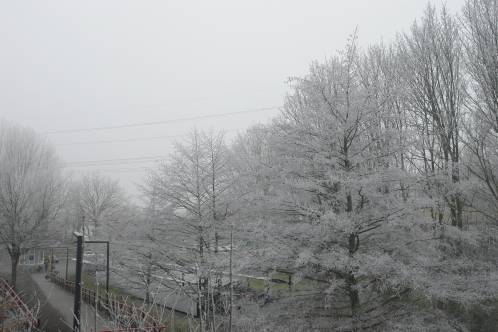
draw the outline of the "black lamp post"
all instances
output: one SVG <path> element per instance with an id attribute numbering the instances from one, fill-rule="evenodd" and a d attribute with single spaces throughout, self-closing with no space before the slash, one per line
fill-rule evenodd
<path id="1" fill-rule="evenodd" d="M 74 314 L 73 323 L 73 332 L 80 332 L 80 325 L 81 293 L 81 283 L 82 267 L 83 249 L 83 245 L 84 239 L 83 234 L 76 232 L 72 233 L 76 236 L 77 240 L 76 265 L 76 271 L 75 290 L 74 305 L 73 316 Z"/>

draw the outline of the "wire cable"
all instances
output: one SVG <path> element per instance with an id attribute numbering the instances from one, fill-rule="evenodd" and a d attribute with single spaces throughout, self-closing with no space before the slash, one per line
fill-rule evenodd
<path id="1" fill-rule="evenodd" d="M 65 165 L 60 168 L 70 168 L 89 167 L 110 166 L 130 165 L 133 164 L 142 164 L 159 163 L 165 159 L 152 159 L 150 160 L 141 160 L 124 162 L 106 163 L 95 163 L 83 164 Z"/>
<path id="2" fill-rule="evenodd" d="M 68 143 L 56 144 L 56 146 L 67 146 L 80 145 L 101 144 L 113 143 L 130 142 L 141 141 L 154 140 L 167 139 L 181 137 L 186 136 L 184 135 L 172 135 L 168 136 L 155 136 L 151 137 L 133 138 L 126 139 L 104 140 L 88 141 L 72 142 Z"/>
<path id="3" fill-rule="evenodd" d="M 55 144 L 55 146 L 64 146 L 85 145 L 103 144 L 114 143 L 120 143 L 133 142 L 142 141 L 157 140 L 161 140 L 175 138 L 188 137 L 189 134 L 179 134 L 177 135 L 160 136 L 142 137 L 131 138 L 119 139 L 103 140 L 85 141 L 73 142 L 67 143 Z M 245 128 L 237 128 L 235 129 L 223 130 L 223 133 L 232 132 L 239 130 L 243 130 Z"/>
<path id="4" fill-rule="evenodd" d="M 131 123 L 127 124 L 110 126 L 94 127 L 51 131 L 43 133 L 48 135 L 80 132 L 99 131 L 118 129 L 139 127 L 165 124 L 188 121 L 203 119 L 222 117 L 242 114 L 260 112 L 271 110 L 277 110 L 282 106 L 274 106 L 272 107 L 266 107 L 262 108 L 231 112 L 213 114 L 172 119 L 170 120 L 148 122 L 136 123 Z"/>
<path id="5" fill-rule="evenodd" d="M 66 163 L 69 164 L 88 163 L 101 162 L 105 162 L 124 161 L 134 160 L 149 159 L 159 159 L 167 157 L 163 155 L 157 155 L 156 156 L 152 156 L 132 157 L 124 158 L 108 159 L 98 160 L 82 161 L 78 161 Z"/>

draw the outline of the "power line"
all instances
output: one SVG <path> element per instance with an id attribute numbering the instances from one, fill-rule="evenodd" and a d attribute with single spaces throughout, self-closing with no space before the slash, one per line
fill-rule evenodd
<path id="1" fill-rule="evenodd" d="M 148 156 L 138 157 L 122 158 L 110 159 L 96 160 L 82 161 L 70 162 L 66 163 L 66 167 L 90 166 L 97 165 L 104 165 L 123 164 L 134 163 L 159 161 L 164 160 L 167 156 L 162 155 L 158 156 Z"/>
<path id="2" fill-rule="evenodd" d="M 91 161 L 69 162 L 69 164 L 77 163 L 81 163 L 81 162 L 85 163 L 98 162 L 103 162 L 110 161 L 108 162 L 117 161 L 125 161 L 129 160 L 146 159 L 152 159 L 165 158 L 165 156 L 163 155 L 158 155 L 154 156 L 150 156 L 132 157 L 122 158 L 108 159 Z"/>
<path id="3" fill-rule="evenodd" d="M 85 141 L 73 142 L 67 143 L 55 144 L 55 146 L 64 146 L 85 145 L 102 144 L 113 143 L 117 143 L 134 142 L 139 141 L 158 140 L 176 138 L 183 137 L 187 137 L 189 134 L 179 134 L 177 135 L 161 136 L 143 137 L 129 138 L 121 139 L 103 140 Z M 231 132 L 242 129 L 244 128 L 239 128 L 235 129 L 224 130 L 223 132 Z"/>
<path id="4" fill-rule="evenodd" d="M 137 164 L 158 163 L 165 159 L 152 159 L 150 160 L 141 160 L 124 162 L 104 163 L 97 163 L 81 164 L 67 165 L 60 167 L 63 168 L 72 168 L 87 167 L 108 166 L 115 166 L 124 165 Z"/>
<path id="5" fill-rule="evenodd" d="M 102 172 L 123 173 L 144 173 L 150 170 L 149 168 L 141 167 L 139 168 L 117 168 L 105 169 L 101 168 L 97 169 L 71 169 L 71 171 L 78 172 L 97 171 Z"/>
<path id="6" fill-rule="evenodd" d="M 118 129 L 148 126 L 188 121 L 203 119 L 220 117 L 229 116 L 248 113 L 252 113 L 278 109 L 282 106 L 272 106 L 274 107 L 269 107 L 247 110 L 232 112 L 221 113 L 206 115 L 196 116 L 160 121 L 149 122 L 135 123 L 131 123 L 122 125 L 108 126 L 99 127 L 81 128 L 75 129 L 61 130 L 46 132 L 43 134 L 56 134 L 71 133 L 80 132 L 97 131 Z"/>
<path id="7" fill-rule="evenodd" d="M 168 136 L 155 136 L 151 137 L 135 138 L 124 139 L 106 140 L 86 141 L 74 142 L 68 143 L 56 144 L 56 146 L 63 146 L 82 145 L 99 144 L 114 143 L 127 142 L 142 141 L 153 140 L 164 139 L 175 138 L 184 136 L 186 135 L 172 135 Z"/>

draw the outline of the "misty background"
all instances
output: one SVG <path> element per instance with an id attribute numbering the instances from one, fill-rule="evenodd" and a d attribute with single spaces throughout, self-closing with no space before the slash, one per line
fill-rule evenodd
<path id="1" fill-rule="evenodd" d="M 154 166 L 158 158 L 168 155 L 175 140 L 181 140 L 192 128 L 225 130 L 229 138 L 253 124 L 267 121 L 277 113 L 287 89 L 286 81 L 289 76 L 300 76 L 306 73 L 311 59 L 323 60 L 342 47 L 351 33 L 358 27 L 359 43 L 363 47 L 380 40 L 391 41 L 398 31 L 407 31 L 413 19 L 421 16 L 427 3 L 419 0 L 335 1 L 119 1 L 0 1 L 0 117 L 8 121 L 31 127 L 54 143 L 68 170 L 76 175 L 97 170 L 118 180 L 132 196 L 137 194 L 135 184 L 141 181 L 146 168 Z M 445 3 L 451 13 L 458 11 L 463 6 L 464 0 L 451 0 Z M 159 124 L 100 130 L 77 130 L 91 128 L 111 127 L 164 121 Z"/>

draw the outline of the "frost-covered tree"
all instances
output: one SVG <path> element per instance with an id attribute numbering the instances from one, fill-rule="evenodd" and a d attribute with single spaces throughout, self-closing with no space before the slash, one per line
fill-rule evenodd
<path id="1" fill-rule="evenodd" d="M 498 162 L 497 144 L 498 140 L 498 3 L 493 0 L 468 0 L 463 10 L 464 26 L 464 43 L 466 54 L 466 68 L 470 78 L 469 90 L 468 107 L 471 113 L 471 122 L 468 126 L 467 135 L 467 146 L 470 153 L 468 166 L 470 171 L 484 186 L 477 186 L 476 191 L 478 196 L 473 205 L 488 218 L 496 222 L 496 213 L 498 209 L 498 176 L 497 172 Z"/>
<path id="2" fill-rule="evenodd" d="M 458 21 L 443 8 L 439 16 L 434 7 L 428 6 L 420 22 L 415 22 L 409 34 L 405 35 L 405 39 L 401 46 L 406 52 L 403 59 L 405 64 L 408 98 L 413 122 L 412 126 L 417 132 L 418 144 L 414 145 L 411 159 L 413 164 L 426 179 L 426 192 L 434 202 L 433 217 L 443 222 L 445 206 L 449 207 L 451 224 L 462 228 L 463 197 L 458 187 L 461 177 L 461 134 L 463 127 L 463 108 L 465 87 L 463 76 L 463 54 Z"/>
<path id="3" fill-rule="evenodd" d="M 117 225 L 112 225 L 115 230 L 112 235 L 113 263 L 113 272 L 120 280 L 119 284 L 126 285 L 129 289 L 133 290 L 134 295 L 139 295 L 144 299 L 145 303 L 149 304 L 154 302 L 154 294 L 159 286 L 157 278 L 159 271 L 159 263 L 161 260 L 161 252 L 157 250 L 157 244 L 160 240 L 157 235 L 160 219 L 152 212 L 152 207 L 148 206 L 144 210 L 129 204 L 125 209 L 126 213 L 125 220 L 121 219 Z"/>
<path id="4" fill-rule="evenodd" d="M 267 128 L 255 128 L 235 144 L 237 167 L 241 178 L 239 182 L 247 192 L 245 230 L 251 233 L 255 240 L 243 242 L 251 256 L 245 265 L 261 271 L 277 268 L 293 272 L 293 281 L 310 287 L 298 289 L 252 313 L 259 315 L 262 326 L 270 325 L 272 329 L 298 327 L 302 330 L 325 329 L 348 330 L 452 330 L 462 326 L 462 320 L 444 310 L 449 305 L 464 306 L 492 298 L 493 281 L 485 281 L 480 277 L 489 261 L 479 256 L 479 243 L 474 240 L 480 233 L 474 229 L 461 232 L 459 223 L 442 224 L 429 213 L 431 205 L 427 203 L 427 184 L 438 185 L 434 177 L 425 177 L 419 182 L 419 160 L 414 160 L 414 151 L 420 148 L 420 140 L 426 133 L 417 131 L 416 120 L 406 99 L 414 94 L 401 75 L 403 68 L 398 57 L 407 56 L 403 51 L 375 46 L 365 53 L 358 51 L 354 37 L 343 52 L 324 63 L 314 63 L 305 77 L 291 79 L 291 92 L 286 98 L 282 116 Z M 467 290 L 460 288 L 464 279 L 469 281 Z M 444 152 L 438 150 L 438 156 L 444 160 Z M 391 81 L 397 78 L 401 81 L 399 85 Z M 247 307 L 243 314 L 252 315 Z"/>
<path id="5" fill-rule="evenodd" d="M 444 331 L 467 330 L 473 308 L 486 309 L 496 300 L 498 270 L 493 246 L 496 242 L 496 167 L 498 163 L 493 93 L 495 53 L 496 2 L 492 0 L 468 0 L 462 22 L 443 9 L 439 12 L 429 5 L 422 19 L 414 23 L 411 30 L 389 45 L 378 44 L 363 50 L 358 49 L 355 35 L 351 37 L 345 49 L 324 62 L 314 62 L 306 75 L 289 79 L 290 88 L 280 115 L 271 124 L 255 126 L 242 134 L 227 148 L 221 137 L 194 132 L 186 142 L 178 144 L 170 160 L 150 176 L 147 193 L 163 210 L 154 242 L 162 258 L 154 263 L 177 285 L 182 284 L 182 293 L 199 302 L 201 331 L 227 326 L 217 313 L 214 301 L 217 290 L 212 283 L 227 266 L 222 249 L 228 223 L 234 238 L 232 270 L 263 279 L 264 291 L 254 289 L 250 280 L 246 285 L 238 278 L 234 294 L 233 327 L 237 330 L 255 330 L 422 331 Z M 288 288 L 285 292 L 270 287 L 272 270 L 288 275 Z M 194 268 L 195 278 L 184 286 L 177 272 Z M 475 208 L 488 219 L 474 215 Z"/>
<path id="6" fill-rule="evenodd" d="M 117 181 L 101 175 L 97 173 L 93 173 L 89 175 L 84 175 L 78 183 L 75 195 L 73 198 L 77 200 L 76 205 L 77 211 L 74 212 L 83 219 L 80 222 L 80 227 L 89 235 L 93 236 L 97 234 L 97 230 L 106 224 L 115 221 L 125 200 L 121 189 Z M 93 231 L 89 230 L 93 227 Z"/>
<path id="7" fill-rule="evenodd" d="M 288 220 L 279 233 L 301 245 L 291 247 L 287 254 L 292 265 L 287 268 L 299 270 L 304 276 L 313 276 L 324 281 L 326 297 L 321 300 L 328 302 L 321 314 L 344 318 L 336 321 L 339 327 L 355 330 L 364 329 L 381 323 L 376 318 L 386 314 L 387 309 L 381 304 L 404 293 L 408 287 L 409 281 L 404 278 L 404 270 L 410 269 L 388 253 L 403 242 L 404 237 L 393 236 L 407 226 L 401 222 L 400 214 L 404 211 L 398 195 L 391 183 L 399 183 L 399 175 L 388 167 L 391 152 L 386 144 L 388 129 L 382 119 L 384 112 L 378 91 L 379 87 L 364 69 L 354 36 L 344 51 L 324 64 L 314 63 L 306 77 L 293 80 L 293 93 L 286 98 L 282 119 L 276 125 L 275 141 L 284 164 L 286 195 L 282 196 L 281 210 Z M 384 235 L 391 232 L 392 240 L 388 242 Z M 380 265 L 379 258 L 384 260 Z M 391 274 L 390 278 L 382 277 Z"/>
<path id="8" fill-rule="evenodd" d="M 168 259 L 158 264 L 161 269 L 177 285 L 181 284 L 186 294 L 198 302 L 201 330 L 214 330 L 222 321 L 215 319 L 218 314 L 219 289 L 218 284 L 221 280 L 227 254 L 220 250 L 221 243 L 226 237 L 227 224 L 226 219 L 231 213 L 233 176 L 228 158 L 228 151 L 222 134 L 204 133 L 194 130 L 187 141 L 175 145 L 175 150 L 167 161 L 156 171 L 152 173 L 147 184 L 148 194 L 154 197 L 155 203 L 170 212 L 164 215 L 158 232 L 163 235 L 157 243 Z M 184 274 L 197 275 L 195 282 L 181 280 L 182 274 L 180 270 L 184 270 Z"/>
<path id="9" fill-rule="evenodd" d="M 49 225 L 55 218 L 61 207 L 63 194 L 63 184 L 59 159 L 58 159 L 52 146 L 32 130 L 3 123 L 0 126 L 0 242 L 6 247 L 11 259 L 11 282 L 15 288 L 19 258 L 25 249 L 33 247 L 50 238 Z"/>

